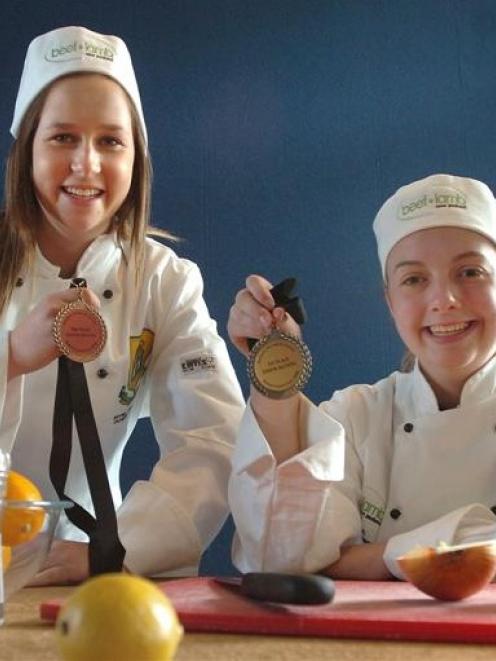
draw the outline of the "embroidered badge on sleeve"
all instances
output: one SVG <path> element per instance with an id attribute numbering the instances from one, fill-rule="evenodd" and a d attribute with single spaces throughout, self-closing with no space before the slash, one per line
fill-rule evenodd
<path id="1" fill-rule="evenodd" d="M 217 368 L 216 361 L 216 357 L 211 353 L 205 352 L 203 353 L 181 357 L 180 361 L 181 369 L 183 376 L 197 375 L 216 372 Z"/>

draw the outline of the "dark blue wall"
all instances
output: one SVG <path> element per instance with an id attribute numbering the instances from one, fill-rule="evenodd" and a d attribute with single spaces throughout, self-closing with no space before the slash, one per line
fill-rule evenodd
<path id="1" fill-rule="evenodd" d="M 141 88 L 155 169 L 154 223 L 169 228 L 186 239 L 177 250 L 198 262 L 204 274 L 207 301 L 223 335 L 231 299 L 249 272 L 259 272 L 276 281 L 288 275 L 296 275 L 310 317 L 304 334 L 314 354 L 315 370 L 307 392 L 316 401 L 329 396 L 334 389 L 350 383 L 375 381 L 397 365 L 402 351 L 384 307 L 371 224 L 376 209 L 399 185 L 437 171 L 473 176 L 496 186 L 494 119 L 496 112 L 496 0 L 156 0 L 11 2 L 2 6 L 0 28 L 0 117 L 4 130 L 0 134 L 0 147 L 5 154 L 10 141 L 8 129 L 26 45 L 34 35 L 61 25 L 76 24 L 122 36 L 130 46 Z M 146 424 L 141 426 L 127 455 L 129 463 L 123 477 L 125 488 L 136 475 L 147 474 L 154 451 Z M 205 571 L 221 569 L 218 546 L 206 557 Z M 243 360 L 233 355 L 242 383 L 246 386 Z"/>

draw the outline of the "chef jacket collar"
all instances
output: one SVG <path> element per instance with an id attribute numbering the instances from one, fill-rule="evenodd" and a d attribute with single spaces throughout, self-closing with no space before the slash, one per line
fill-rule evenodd
<path id="1" fill-rule="evenodd" d="M 472 405 L 496 395 L 496 356 L 492 356 L 494 357 L 489 361 L 477 372 L 468 379 L 462 390 L 460 406 Z"/>
<path id="2" fill-rule="evenodd" d="M 435 394 L 422 372 L 417 361 L 411 374 L 400 374 L 397 383 L 397 403 L 401 409 L 410 411 L 410 417 L 415 418 L 439 412 L 439 408 Z M 496 355 L 479 370 L 466 381 L 462 390 L 459 407 L 471 406 L 496 395 Z"/>
<path id="3" fill-rule="evenodd" d="M 121 254 L 121 249 L 115 232 L 111 233 L 105 234 L 99 236 L 90 244 L 81 257 L 78 264 L 75 275 L 84 277 L 84 273 L 95 272 L 100 272 L 108 268 L 108 263 Z M 59 277 L 60 269 L 57 265 L 52 264 L 43 254 L 37 244 L 35 259 L 35 273 L 38 277 L 47 278 L 54 278 Z"/>

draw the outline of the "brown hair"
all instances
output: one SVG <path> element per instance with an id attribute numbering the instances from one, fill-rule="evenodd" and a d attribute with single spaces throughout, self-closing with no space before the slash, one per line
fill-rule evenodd
<path id="1" fill-rule="evenodd" d="M 407 373 L 413 371 L 415 364 L 416 356 L 407 348 L 405 348 L 403 355 L 400 361 L 399 370 L 400 372 Z M 384 276 L 384 280 L 383 284 L 384 292 L 387 299 L 387 292 L 389 284 L 388 285 L 387 271 L 385 271 Z M 391 312 L 390 310 L 391 318 L 392 316 Z"/>
<path id="2" fill-rule="evenodd" d="M 34 137 L 38 126 L 41 114 L 50 86 L 40 92 L 30 105 L 24 116 L 16 139 L 11 146 L 7 159 L 4 191 L 5 199 L 4 208 L 0 213 L 0 313 L 4 310 L 10 299 L 14 286 L 21 271 L 32 264 L 36 243 L 36 231 L 42 213 L 36 197 L 32 176 L 32 158 Z M 135 155 L 130 189 L 126 198 L 114 218 L 114 227 L 120 242 L 129 241 L 138 279 L 143 266 L 144 246 L 146 235 L 151 234 L 170 240 L 176 240 L 175 236 L 165 230 L 149 226 L 151 198 L 152 166 L 139 119 L 134 105 L 128 96 L 129 106 L 132 120 Z"/>
<path id="3" fill-rule="evenodd" d="M 399 371 L 406 373 L 413 371 L 414 366 L 416 358 L 414 354 L 410 350 L 406 349 L 402 357 L 400 364 Z"/>

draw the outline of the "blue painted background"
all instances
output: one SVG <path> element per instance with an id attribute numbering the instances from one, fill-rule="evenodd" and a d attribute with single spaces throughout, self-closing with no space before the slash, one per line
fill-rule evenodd
<path id="1" fill-rule="evenodd" d="M 315 401 L 328 397 L 334 389 L 355 382 L 373 382 L 396 367 L 403 351 L 384 307 L 371 224 L 376 209 L 400 184 L 440 171 L 477 177 L 496 187 L 496 1 L 492 0 L 155 0 L 17 2 L 7 0 L 0 11 L 1 154 L 5 154 L 10 142 L 8 130 L 26 46 L 34 35 L 64 24 L 82 24 L 94 30 L 121 35 L 131 49 L 141 89 L 155 171 L 153 221 L 184 237 L 177 252 L 198 262 L 204 274 L 206 299 L 223 335 L 231 300 L 249 272 L 261 272 L 275 282 L 290 274 L 296 276 L 310 317 L 304 334 L 314 356 L 315 368 L 307 392 Z M 123 489 L 138 476 L 147 476 L 156 453 L 148 424 L 142 423 L 126 453 Z M 227 572 L 229 525 L 204 558 L 203 572 Z M 244 360 L 231 353 L 245 388 Z"/>

